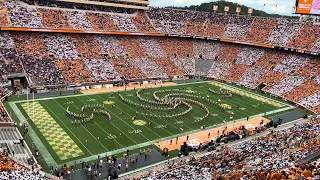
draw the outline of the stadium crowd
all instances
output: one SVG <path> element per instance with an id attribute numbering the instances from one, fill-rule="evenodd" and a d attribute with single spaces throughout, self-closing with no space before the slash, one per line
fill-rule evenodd
<path id="1" fill-rule="evenodd" d="M 111 81 L 124 78 L 133 79 L 157 77 L 190 76 L 199 75 L 222 80 L 247 86 L 254 89 L 261 84 L 267 86 L 262 90 L 301 104 L 318 112 L 319 103 L 312 103 L 312 99 L 317 98 L 315 94 L 319 89 L 319 80 L 320 74 L 318 57 L 267 49 L 199 40 L 162 37 L 139 37 L 129 38 L 129 36 L 95 35 L 44 33 L 34 33 L 0 32 L 0 50 L 3 55 L 2 63 L 0 70 L 3 74 L 12 74 L 26 72 L 29 78 L 29 82 L 34 86 L 41 86 L 66 84 L 79 84 L 88 82 Z M 7 82 L 2 76 L 2 81 Z M 51 76 L 45 76 L 48 72 Z"/>
<path id="2" fill-rule="evenodd" d="M 6 112 L 6 111 L 2 103 L 0 103 L 0 122 L 10 122 L 11 121 L 7 113 Z"/>
<path id="3" fill-rule="evenodd" d="M 138 32 L 153 32 L 175 34 L 181 34 L 205 36 L 243 41 L 248 42 L 278 45 L 317 51 L 319 48 L 319 40 L 320 30 L 319 25 L 312 24 L 311 22 L 302 22 L 297 20 L 280 18 L 267 18 L 246 16 L 228 15 L 215 14 L 210 12 L 192 11 L 151 7 L 148 11 L 130 14 L 107 12 L 97 12 L 76 10 L 73 8 L 82 5 L 75 3 L 67 8 L 64 4 L 60 9 L 41 7 L 55 4 L 58 8 L 64 2 L 48 1 L 48 0 L 39 2 L 26 0 L 31 5 L 35 4 L 39 6 L 30 6 L 24 3 L 18 1 L 8 0 L 2 0 L 2 5 L 5 10 L 2 16 L 9 21 L 3 21 L 0 25 L 18 27 L 29 27 L 58 29 L 77 29 L 86 30 L 109 31 Z M 97 6 L 97 9 L 102 8 Z"/>
<path id="4" fill-rule="evenodd" d="M 296 87 L 297 87 L 304 83 L 305 79 L 303 77 L 295 76 L 287 76 L 285 79 L 281 80 L 278 84 L 273 86 L 272 88 L 268 90 L 269 93 L 280 96 L 281 95 L 286 92 L 290 91 Z"/>
<path id="5" fill-rule="evenodd" d="M 50 179 L 48 178 L 47 178 L 44 172 L 36 169 L 28 169 L 20 165 L 11 158 L 10 157 L 6 149 L 4 149 L 0 148 L 0 179 L 20 180 L 39 180 Z"/>
<path id="6" fill-rule="evenodd" d="M 181 162 L 175 165 L 170 165 L 169 169 L 159 172 L 151 173 L 149 176 L 141 179 L 229 179 L 309 179 L 307 178 L 315 179 L 319 178 L 320 172 L 320 167 L 319 160 L 314 162 L 299 164 L 300 160 L 319 151 L 320 140 L 316 138 L 320 136 L 320 120 L 313 120 L 297 124 L 292 127 L 283 129 L 278 131 L 271 131 L 268 135 L 259 136 L 254 139 L 230 146 L 226 145 L 218 149 L 213 151 L 207 155 L 194 158 L 187 162 Z"/>
<path id="7" fill-rule="evenodd" d="M 26 73 L 31 86 L 42 86 L 68 84 L 76 84 L 126 79 L 139 79 L 143 78 L 194 75 L 198 72 L 205 76 L 255 88 L 263 83 L 266 87 L 262 91 L 287 98 L 320 114 L 320 61 L 318 57 L 293 53 L 285 53 L 281 51 L 209 41 L 169 37 L 138 37 L 104 35 L 4 32 L 3 30 L 0 34 L 0 84 L 7 83 L 6 75 Z M 178 10 L 162 8 L 151 8 L 147 11 L 133 14 L 117 13 L 118 9 L 114 8 L 112 13 L 104 12 L 81 11 L 76 9 L 110 11 L 109 8 L 85 6 L 78 4 L 71 5 L 66 2 L 30 0 L 17 1 L 13 0 L 0 0 L 0 27 L 15 27 L 61 29 L 155 33 L 204 36 L 256 43 L 261 43 L 316 51 L 320 51 L 320 25 L 294 20 L 217 14 L 205 12 Z M 311 177 L 317 179 L 320 174 L 320 166 L 319 161 L 297 166 L 298 161 L 319 150 L 320 142 L 315 138 L 320 136 L 319 120 L 296 125 L 294 127 L 269 134 L 233 147 L 224 146 L 223 148 L 208 155 L 177 166 L 171 170 L 150 176 L 149 179 L 166 179 L 170 178 L 187 179 L 191 178 L 202 179 L 212 178 L 229 179 L 278 179 L 279 175 L 283 179 L 294 178 L 301 179 Z M 44 179 L 43 173 L 36 170 L 26 170 L 0 151 L 0 179 Z M 11 122 L 6 112 L 2 103 L 0 103 L 0 122 Z M 49 8 L 40 6 L 63 7 L 61 8 Z M 5 93 L 1 89 L 1 98 Z M 197 62 L 205 64 L 197 66 Z M 197 61 L 199 59 L 208 61 Z M 35 5 L 30 6 L 24 3 Z"/>
<path id="8" fill-rule="evenodd" d="M 5 88 L 0 88 L 0 123 L 3 122 L 11 122 L 11 120 L 2 102 L 6 100 L 6 96 L 10 95 L 11 94 L 9 89 Z"/>

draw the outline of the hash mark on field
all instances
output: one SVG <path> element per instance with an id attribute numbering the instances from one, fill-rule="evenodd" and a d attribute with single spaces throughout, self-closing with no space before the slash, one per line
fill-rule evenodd
<path id="1" fill-rule="evenodd" d="M 69 131 L 83 146 L 84 147 L 86 148 L 90 154 L 91 155 L 93 155 L 86 146 L 84 146 L 82 142 L 77 138 L 78 137 L 74 135 L 76 134 L 72 133 L 72 132 L 66 125 L 59 117 L 55 115 L 49 106 L 45 105 L 54 115 L 54 116 L 58 117 L 57 118 Z M 54 100 L 54 101 L 60 105 L 61 106 L 58 102 Z"/>
<path id="2" fill-rule="evenodd" d="M 148 129 L 152 131 L 150 132 L 152 132 L 161 138 L 161 136 L 157 134 L 157 133 L 153 131 L 149 128 Z M 137 110 L 135 110 L 131 107 L 127 105 L 124 103 L 124 105 L 125 105 L 131 109 L 135 111 Z M 150 119 L 149 119 L 151 122 L 157 125 L 157 123 L 156 123 Z M 173 135 L 172 133 L 164 129 L 166 131 L 170 134 Z M 102 99 L 103 99 L 99 94 L 98 96 Z M 173 127 L 178 130 L 174 125 Z M 119 108 L 118 107 L 118 109 L 119 109 Z"/>
<path id="3" fill-rule="evenodd" d="M 21 105 L 28 115 L 53 149 L 61 160 L 64 160 L 84 155 L 84 154 L 78 146 L 61 127 L 43 107 L 39 102 L 35 102 L 33 103 L 25 103 Z M 34 115 L 35 112 L 35 117 Z"/>
<path id="4" fill-rule="evenodd" d="M 241 90 L 238 88 L 233 87 L 228 85 L 215 82 L 210 83 L 214 85 L 215 85 L 215 86 L 229 90 L 233 92 L 240 93 L 238 94 L 244 95 L 251 98 L 255 99 L 261 102 L 264 102 L 272 105 L 276 107 L 283 107 L 286 106 L 282 103 L 277 102 L 273 100 L 271 100 L 267 98 L 262 97 L 252 93 L 251 92 L 249 93 L 243 90 Z"/>
<path id="5" fill-rule="evenodd" d="M 93 138 L 94 136 L 94 140 L 95 139 L 108 151 L 109 151 L 101 142 L 97 140 L 95 136 L 83 125 L 81 126 L 83 127 L 87 130 L 86 131 L 90 133 Z M 65 112 L 67 110 L 63 107 L 62 107 L 60 103 L 59 103 L 55 100 L 53 100 L 57 103 L 58 103 L 61 108 L 64 109 Z M 75 106 L 77 108 L 74 104 L 72 105 Z M 64 99 L 66 99 L 65 97 Z"/>
<path id="6" fill-rule="evenodd" d="M 122 134 L 124 132 L 122 131 L 116 126 L 111 122 L 110 122 L 113 126 L 117 128 Z M 135 143 L 137 144 L 137 142 L 136 142 L 128 136 L 125 134 L 127 137 Z M 106 132 L 101 126 L 97 124 L 101 130 L 102 129 L 105 133 Z M 76 96 L 77 99 L 81 101 L 81 102 L 85 104 L 82 100 L 77 97 Z M 123 147 L 119 142 L 115 140 L 119 145 Z M 111 112 L 113 114 L 119 118 L 118 116 Z M 106 117 L 102 117 L 105 118 L 106 120 Z M 94 123 L 96 124 L 95 121 Z M 85 97 L 87 97 L 86 95 Z"/>
<path id="7" fill-rule="evenodd" d="M 120 117 L 115 114 L 119 119 L 121 119 L 121 120 L 122 121 L 133 129 L 134 129 L 132 126 L 127 123 L 120 118 Z M 146 126 L 146 128 L 147 128 L 152 132 L 153 132 L 158 136 L 161 138 L 161 136 L 156 133 L 150 129 L 150 128 Z M 142 134 L 141 133 L 142 136 L 146 138 L 146 139 L 150 141 L 150 139 L 149 139 Z M 103 98 L 99 95 L 97 96 L 103 100 Z M 123 113 L 127 114 L 129 117 L 130 115 L 125 112 Z M 120 110 L 122 110 L 116 106 L 115 107 Z M 130 108 L 132 109 L 131 106 Z"/>

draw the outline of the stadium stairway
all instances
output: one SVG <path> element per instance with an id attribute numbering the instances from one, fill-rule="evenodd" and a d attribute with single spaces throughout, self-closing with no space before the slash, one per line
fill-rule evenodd
<path id="1" fill-rule="evenodd" d="M 208 60 L 202 59 L 198 58 L 200 59 L 196 59 L 195 62 L 195 69 L 196 75 L 199 75 L 201 71 L 201 76 L 207 75 L 213 63 L 213 61 L 212 60 Z"/>
<path id="2" fill-rule="evenodd" d="M 18 132 L 16 128 L 0 128 L 0 144 L 2 144 L 1 148 L 2 147 L 8 147 L 10 153 L 14 152 L 14 157 L 17 161 L 22 162 L 27 164 L 30 156 L 30 154 L 25 146 L 22 146 L 20 143 L 20 137 Z"/>

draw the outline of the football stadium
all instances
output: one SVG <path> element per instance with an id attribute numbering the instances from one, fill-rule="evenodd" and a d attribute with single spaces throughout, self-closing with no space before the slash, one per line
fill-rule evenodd
<path id="1" fill-rule="evenodd" d="M 296 0 L 293 4 L 283 1 L 271 8 L 274 12 L 270 13 L 268 5 L 258 1 L 263 10 L 239 4 L 235 1 L 214 1 L 182 7 L 171 6 L 155 7 L 156 1 L 140 0 L 0 0 L 0 179 L 29 180 L 55 179 L 84 180 L 90 179 L 151 180 L 160 179 L 223 180 L 320 179 L 320 0 Z M 293 10 L 289 14 L 281 12 L 283 6 L 292 6 Z"/>

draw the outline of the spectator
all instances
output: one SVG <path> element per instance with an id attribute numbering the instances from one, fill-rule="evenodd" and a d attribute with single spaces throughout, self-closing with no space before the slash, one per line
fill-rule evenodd
<path id="1" fill-rule="evenodd" d="M 118 73 L 114 68 L 112 64 L 106 59 L 87 59 L 86 58 L 85 63 L 88 68 L 92 73 L 92 74 L 97 81 L 103 81 L 116 80 L 120 80 L 120 78 Z"/>
<path id="2" fill-rule="evenodd" d="M 279 96 L 293 89 L 298 86 L 299 86 L 305 82 L 305 79 L 303 77 L 297 76 L 287 76 L 286 78 L 282 80 L 277 84 L 272 87 L 268 91 L 269 93 L 274 94 Z"/>
<path id="3" fill-rule="evenodd" d="M 288 19 L 282 19 L 284 18 L 280 19 L 278 24 L 277 25 L 271 35 L 267 40 L 268 45 L 269 44 L 273 44 L 279 46 L 285 46 L 293 35 L 302 27 L 304 23 L 300 22 L 300 21 Z"/>
<path id="4" fill-rule="evenodd" d="M 229 21 L 229 25 L 228 25 L 226 30 L 224 34 L 224 38 L 229 39 L 240 40 L 244 37 L 245 37 L 249 30 L 252 23 L 254 19 L 253 17 L 245 16 L 230 15 Z"/>
<path id="5" fill-rule="evenodd" d="M 287 177 L 294 178 L 298 176 L 292 177 L 289 176 L 290 172 L 295 171 L 294 175 L 309 177 L 319 175 L 319 170 L 311 163 L 304 166 L 294 167 L 297 161 L 309 155 L 319 151 L 319 147 L 320 141 L 314 138 L 320 135 L 319 120 L 300 123 L 291 127 L 276 132 L 234 145 L 230 147 L 226 146 L 222 147 L 219 151 L 214 151 L 198 158 L 192 158 L 187 162 L 182 161 L 174 165 L 175 166 L 170 165 L 171 169 L 162 170 L 162 172 L 156 174 L 152 173 L 146 176 L 150 179 L 213 179 L 267 179 L 278 178 L 287 179 Z M 289 167 L 288 171 L 279 171 L 279 169 L 285 169 Z M 314 169 L 312 175 L 311 168 Z"/>
<path id="6" fill-rule="evenodd" d="M 68 16 L 69 23 L 72 27 L 73 29 L 86 30 L 93 30 L 91 23 L 88 19 L 85 12 L 81 11 L 71 10 L 67 10 L 66 12 Z"/>
<path id="7" fill-rule="evenodd" d="M 70 29 L 72 28 L 68 21 L 68 17 L 66 11 L 63 10 L 51 9 L 38 8 L 38 13 L 39 11 L 42 15 L 42 26 L 46 28 L 57 29 Z"/>
<path id="8" fill-rule="evenodd" d="M 91 12 L 87 12 L 86 14 L 88 17 L 94 30 L 101 31 L 117 31 L 118 29 L 114 22 L 109 14 L 95 13 Z"/>
<path id="9" fill-rule="evenodd" d="M 123 14 L 114 14 L 112 15 L 111 16 L 112 20 L 114 21 L 117 26 L 117 27 L 120 31 L 129 32 L 138 32 L 138 30 L 134 23 L 133 22 L 131 18 L 131 15 Z"/>
<path id="10" fill-rule="evenodd" d="M 8 12 L 12 25 L 16 27 L 28 27 L 39 28 L 43 27 L 41 21 L 42 21 L 42 17 L 40 16 L 38 16 L 37 9 L 33 7 L 26 6 L 20 3 L 18 2 L 20 1 L 6 1 L 6 7 L 8 8 Z"/>

